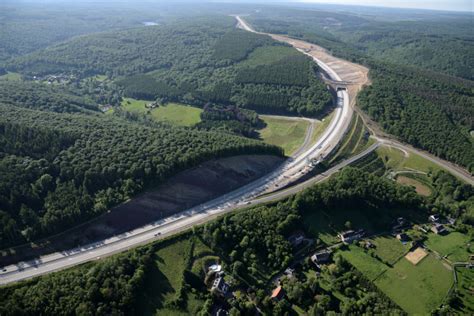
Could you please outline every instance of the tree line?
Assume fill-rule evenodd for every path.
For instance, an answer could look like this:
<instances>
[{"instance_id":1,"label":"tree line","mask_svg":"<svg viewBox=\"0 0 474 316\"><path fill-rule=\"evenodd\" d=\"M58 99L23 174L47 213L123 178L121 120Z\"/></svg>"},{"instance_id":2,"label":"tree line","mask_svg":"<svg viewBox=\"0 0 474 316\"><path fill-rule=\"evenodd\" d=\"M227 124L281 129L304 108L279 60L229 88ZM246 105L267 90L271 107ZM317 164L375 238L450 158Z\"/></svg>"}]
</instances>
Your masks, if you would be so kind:
<instances>
[{"instance_id":1,"label":"tree line","mask_svg":"<svg viewBox=\"0 0 474 316\"><path fill-rule=\"evenodd\" d=\"M156 28L142 28L83 36L12 60L8 65L9 69L18 71L28 76L61 73L67 73L82 78L98 74L104 74L115 80L126 96L140 99L153 100L160 98L201 106L209 102L225 105L235 105L261 111L279 113L296 113L306 115L316 115L331 103L331 96L324 85L316 75L317 67L308 57L291 51L272 51L274 61L270 63L263 59L257 60L251 54L257 49L270 50L276 46L286 47L287 45L275 41L269 37L235 29L233 19L229 17L215 17L211 18L195 18L184 23L173 24Z\"/></svg>"}]
</instances>

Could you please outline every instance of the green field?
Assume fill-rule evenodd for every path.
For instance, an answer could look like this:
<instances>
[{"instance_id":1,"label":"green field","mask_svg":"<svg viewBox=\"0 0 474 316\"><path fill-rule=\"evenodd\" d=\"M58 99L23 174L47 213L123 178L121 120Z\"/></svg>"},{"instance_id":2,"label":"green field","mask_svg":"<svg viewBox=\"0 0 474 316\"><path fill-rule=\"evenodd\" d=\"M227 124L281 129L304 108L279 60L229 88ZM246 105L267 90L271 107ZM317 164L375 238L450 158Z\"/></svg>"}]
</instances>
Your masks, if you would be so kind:
<instances>
[{"instance_id":1,"label":"green field","mask_svg":"<svg viewBox=\"0 0 474 316\"><path fill-rule=\"evenodd\" d=\"M463 314L467 314L474 315L474 297L473 293L474 283L474 269L464 268L456 268L458 282L456 287L458 291L458 295L461 301L461 304L459 312Z\"/></svg>"},{"instance_id":2,"label":"green field","mask_svg":"<svg viewBox=\"0 0 474 316\"><path fill-rule=\"evenodd\" d=\"M447 268L437 259L433 255L429 255L415 266L407 260L403 258L396 263L393 268L389 268L379 277L375 280L375 284L397 304L410 314L422 315L426 315L439 306L442 302L453 283L453 272Z\"/></svg>"},{"instance_id":3,"label":"green field","mask_svg":"<svg viewBox=\"0 0 474 316\"><path fill-rule=\"evenodd\" d=\"M160 249L156 253L156 264L145 284L146 288L139 300L140 309L138 314L143 315L194 315L199 311L204 302L196 297L193 293L186 291L184 298L185 302L183 307L178 309L168 307L167 304L175 298L176 292L180 290L182 277L187 265L186 258L189 253L190 248L194 241L192 238L190 239L175 241L168 245Z\"/></svg>"},{"instance_id":4,"label":"green field","mask_svg":"<svg viewBox=\"0 0 474 316\"><path fill-rule=\"evenodd\" d=\"M381 236L382 237L377 237L372 240L376 247L374 251L379 258L388 263L393 265L394 264L409 251L410 247L409 244L403 245L400 241L395 238L391 237Z\"/></svg>"},{"instance_id":5,"label":"green field","mask_svg":"<svg viewBox=\"0 0 474 316\"><path fill-rule=\"evenodd\" d=\"M405 157L405 153L398 149L390 147L380 146L376 151L378 155L382 158L386 166L394 170L408 170L412 169L424 172L443 170L438 165L420 156L413 153L409 153L408 157Z\"/></svg>"},{"instance_id":6,"label":"green field","mask_svg":"<svg viewBox=\"0 0 474 316\"><path fill-rule=\"evenodd\" d=\"M368 254L360 247L354 245L350 245L349 250L345 250L341 251L342 256L370 280L373 281L386 271L389 267L377 259L373 257Z\"/></svg>"},{"instance_id":7,"label":"green field","mask_svg":"<svg viewBox=\"0 0 474 316\"><path fill-rule=\"evenodd\" d=\"M22 80L21 74L12 72L7 72L9 73L0 76L0 80L17 81Z\"/></svg>"},{"instance_id":8,"label":"green field","mask_svg":"<svg viewBox=\"0 0 474 316\"><path fill-rule=\"evenodd\" d=\"M472 244L472 240L466 235L459 232L451 232L444 236L439 235L432 233L428 234L428 237L425 243L427 247L439 253L443 256L447 256L450 261L457 262L464 262L468 261L469 254L474 252L474 245L468 246L468 244Z\"/></svg>"},{"instance_id":9,"label":"green field","mask_svg":"<svg viewBox=\"0 0 474 316\"><path fill-rule=\"evenodd\" d=\"M271 117L262 115L261 118L266 123L266 127L260 131L260 136L263 141L269 144L276 145L282 147L284 150L285 155L289 156L301 147L304 141L307 130L310 123L304 119L299 120Z\"/></svg>"},{"instance_id":10,"label":"green field","mask_svg":"<svg viewBox=\"0 0 474 316\"><path fill-rule=\"evenodd\" d=\"M156 121L168 122L172 124L183 126L193 126L201 121L200 116L202 109L177 103L170 103L164 106L160 106L157 108L150 110L145 107L150 101L131 99L133 98L125 98L122 102L122 107L127 111L140 114L150 115Z\"/></svg>"}]
</instances>

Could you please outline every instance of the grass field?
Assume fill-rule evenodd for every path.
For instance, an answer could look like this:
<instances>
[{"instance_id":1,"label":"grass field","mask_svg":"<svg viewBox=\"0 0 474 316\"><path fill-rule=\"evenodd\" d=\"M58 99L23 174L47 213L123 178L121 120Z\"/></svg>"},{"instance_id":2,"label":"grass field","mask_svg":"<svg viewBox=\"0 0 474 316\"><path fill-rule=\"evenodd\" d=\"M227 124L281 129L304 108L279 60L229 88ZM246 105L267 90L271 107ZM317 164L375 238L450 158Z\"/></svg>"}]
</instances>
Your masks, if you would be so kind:
<instances>
[{"instance_id":1,"label":"grass field","mask_svg":"<svg viewBox=\"0 0 474 316\"><path fill-rule=\"evenodd\" d=\"M138 100L130 98L125 98L122 102L122 107L127 111L139 114L149 114L156 121L168 122L172 124L183 126L191 126L201 122L200 115L203 109L176 103L172 103L150 110L144 106L151 101Z\"/></svg>"},{"instance_id":2,"label":"grass field","mask_svg":"<svg viewBox=\"0 0 474 316\"><path fill-rule=\"evenodd\" d=\"M389 267L380 261L366 253L363 249L359 247L354 245L350 245L348 250L341 251L342 256L370 280L373 281L388 269Z\"/></svg>"},{"instance_id":3,"label":"grass field","mask_svg":"<svg viewBox=\"0 0 474 316\"><path fill-rule=\"evenodd\" d=\"M458 311L462 314L467 314L474 315L474 269L464 268L456 268L456 270L458 281L457 286L458 294L461 300L462 306L459 307L463 310Z\"/></svg>"},{"instance_id":4,"label":"grass field","mask_svg":"<svg viewBox=\"0 0 474 316\"><path fill-rule=\"evenodd\" d=\"M433 255L429 255L415 266L407 260L403 258L396 263L393 268L389 268L379 277L375 280L375 284L396 303L404 309L408 314L424 315L430 314L431 311L440 305L453 283L452 271L448 269L437 259Z\"/></svg>"},{"instance_id":5,"label":"grass field","mask_svg":"<svg viewBox=\"0 0 474 316\"><path fill-rule=\"evenodd\" d=\"M271 117L262 115L261 118L266 123L266 127L260 131L260 136L263 141L269 144L276 145L282 147L284 150L285 155L289 156L301 147L304 141L307 130L310 123L305 120L295 120Z\"/></svg>"},{"instance_id":6,"label":"grass field","mask_svg":"<svg viewBox=\"0 0 474 316\"><path fill-rule=\"evenodd\" d=\"M428 237L425 243L427 247L439 253L443 256L447 256L450 261L457 262L467 262L470 253L474 252L474 245L468 246L468 244L472 244L472 240L466 235L459 232L451 232L447 235L443 236L432 233L428 234Z\"/></svg>"},{"instance_id":7,"label":"grass field","mask_svg":"<svg viewBox=\"0 0 474 316\"><path fill-rule=\"evenodd\" d=\"M9 73L0 76L0 80L15 81L16 81L22 80L21 74L12 72L7 72Z\"/></svg>"},{"instance_id":8,"label":"grass field","mask_svg":"<svg viewBox=\"0 0 474 316\"><path fill-rule=\"evenodd\" d=\"M186 267L186 255L195 239L187 239L185 240L177 240L166 246L160 249L156 253L156 264L145 284L146 288L139 300L140 309L138 314L143 315L195 315L200 309L204 302L196 297L193 293L186 291L185 298L185 306L181 309L167 308L166 303L174 299L175 293L181 288L181 279ZM195 245L200 251L204 251L205 245L196 241Z\"/></svg>"},{"instance_id":9,"label":"grass field","mask_svg":"<svg viewBox=\"0 0 474 316\"><path fill-rule=\"evenodd\" d=\"M410 248L408 244L404 245L398 240L392 237L380 236L382 237L377 237L372 240L376 247L375 252L379 258L386 262L393 265L402 257L407 253Z\"/></svg>"},{"instance_id":10,"label":"grass field","mask_svg":"<svg viewBox=\"0 0 474 316\"><path fill-rule=\"evenodd\" d=\"M427 172L431 171L435 172L442 169L438 165L431 162L418 155L411 153L410 152L407 158L404 153L400 150L395 148L390 147L380 146L376 151L378 155L382 158L386 166L394 170L408 170L412 169L427 173Z\"/></svg>"}]
</instances>

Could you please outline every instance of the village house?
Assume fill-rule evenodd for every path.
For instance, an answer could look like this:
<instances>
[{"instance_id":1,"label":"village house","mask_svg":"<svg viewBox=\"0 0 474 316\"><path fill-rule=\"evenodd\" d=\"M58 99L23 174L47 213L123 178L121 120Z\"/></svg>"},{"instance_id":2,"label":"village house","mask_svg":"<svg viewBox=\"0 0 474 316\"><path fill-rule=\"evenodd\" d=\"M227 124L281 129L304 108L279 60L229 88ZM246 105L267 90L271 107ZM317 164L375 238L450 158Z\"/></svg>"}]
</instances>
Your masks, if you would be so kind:
<instances>
[{"instance_id":1,"label":"village house","mask_svg":"<svg viewBox=\"0 0 474 316\"><path fill-rule=\"evenodd\" d=\"M216 313L215 315L218 316L225 316L229 315L228 311L222 308L219 308Z\"/></svg>"},{"instance_id":2,"label":"village house","mask_svg":"<svg viewBox=\"0 0 474 316\"><path fill-rule=\"evenodd\" d=\"M431 227L431 231L435 233L436 234L443 234L447 233L447 231L445 227L441 224L436 223Z\"/></svg>"},{"instance_id":3,"label":"village house","mask_svg":"<svg viewBox=\"0 0 474 316\"><path fill-rule=\"evenodd\" d=\"M437 214L433 214L435 215L430 215L429 217L429 221L433 222L434 223L438 222L440 220L440 216Z\"/></svg>"},{"instance_id":4,"label":"village house","mask_svg":"<svg viewBox=\"0 0 474 316\"><path fill-rule=\"evenodd\" d=\"M410 240L409 236L405 233L399 233L401 234L397 234L396 238L401 242L404 243L409 241Z\"/></svg>"},{"instance_id":5,"label":"village house","mask_svg":"<svg viewBox=\"0 0 474 316\"><path fill-rule=\"evenodd\" d=\"M285 275L289 278L292 278L295 271L295 270L289 267L286 270L285 268L284 275Z\"/></svg>"},{"instance_id":6,"label":"village house","mask_svg":"<svg viewBox=\"0 0 474 316\"><path fill-rule=\"evenodd\" d=\"M284 298L285 294L284 289L280 286L279 286L272 291L271 299L274 300L279 301Z\"/></svg>"},{"instance_id":7,"label":"village house","mask_svg":"<svg viewBox=\"0 0 474 316\"><path fill-rule=\"evenodd\" d=\"M319 269L320 267L320 265L326 263L330 260L331 255L331 251L326 249L322 251L316 253L311 256L311 260Z\"/></svg>"},{"instance_id":8,"label":"village house","mask_svg":"<svg viewBox=\"0 0 474 316\"><path fill-rule=\"evenodd\" d=\"M155 101L150 103L145 104L145 108L149 109L153 109L159 106L158 102Z\"/></svg>"},{"instance_id":9,"label":"village house","mask_svg":"<svg viewBox=\"0 0 474 316\"><path fill-rule=\"evenodd\" d=\"M292 235L288 238L288 240L292 247L297 247L301 244L302 244L305 238L304 234L301 232L299 232Z\"/></svg>"},{"instance_id":10,"label":"village house","mask_svg":"<svg viewBox=\"0 0 474 316\"><path fill-rule=\"evenodd\" d=\"M345 243L351 243L363 237L365 233L366 232L362 229L358 230L359 231L350 230L343 232L339 233L338 236L344 244Z\"/></svg>"},{"instance_id":11,"label":"village house","mask_svg":"<svg viewBox=\"0 0 474 316\"><path fill-rule=\"evenodd\" d=\"M219 277L215 279L211 288L211 292L220 294L224 297L227 293L229 289L229 286L225 281L223 277Z\"/></svg>"}]
</instances>

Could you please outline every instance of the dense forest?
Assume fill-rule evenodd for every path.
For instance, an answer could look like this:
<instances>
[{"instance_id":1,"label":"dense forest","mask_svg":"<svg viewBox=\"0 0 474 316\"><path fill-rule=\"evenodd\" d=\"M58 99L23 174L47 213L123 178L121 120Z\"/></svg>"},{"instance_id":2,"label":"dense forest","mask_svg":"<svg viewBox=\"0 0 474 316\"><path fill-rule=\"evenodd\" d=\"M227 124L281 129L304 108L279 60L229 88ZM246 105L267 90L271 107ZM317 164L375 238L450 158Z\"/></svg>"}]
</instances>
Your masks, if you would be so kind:
<instances>
[{"instance_id":1,"label":"dense forest","mask_svg":"<svg viewBox=\"0 0 474 316\"><path fill-rule=\"evenodd\" d=\"M450 76L454 75L472 80L473 64L472 34L466 33L466 19L464 15L440 17L439 25L427 18L414 22L401 22L405 17L397 17L395 21L376 21L349 14L292 10L283 12L276 10L269 13L261 13L248 18L254 26L264 31L287 34L322 46L337 56L366 65L370 70L371 85L359 94L358 105L364 110L388 132L415 146L426 150L440 157L464 166L472 172L474 167L474 140L469 133L474 129L473 120L474 114L472 105L474 101L473 81ZM453 47L463 46L462 50ZM420 58L426 62L419 62Z\"/></svg>"},{"instance_id":2,"label":"dense forest","mask_svg":"<svg viewBox=\"0 0 474 316\"><path fill-rule=\"evenodd\" d=\"M0 81L0 104L8 105L32 109L46 111L70 113L84 113L92 111L98 111L97 104L81 91L55 86L42 84L26 81Z\"/></svg>"},{"instance_id":3,"label":"dense forest","mask_svg":"<svg viewBox=\"0 0 474 316\"><path fill-rule=\"evenodd\" d=\"M474 80L474 74L472 67L474 60L474 52L473 36L470 30L472 26L472 17L467 13L441 12L437 14L432 12L402 12L378 10L361 15L346 11L312 10L303 10L274 8L270 10L263 10L253 14L247 18L254 26L266 32L286 34L314 42L330 50L334 44L347 44L356 53L392 63L418 67L470 80ZM331 41L333 45L325 45Z\"/></svg>"},{"instance_id":4,"label":"dense forest","mask_svg":"<svg viewBox=\"0 0 474 316\"><path fill-rule=\"evenodd\" d=\"M0 235L0 243L2 247L59 231L104 212L110 207L127 199L146 188L159 183L179 170L188 168L211 158L247 153L267 153L281 155L281 150L255 141L215 132L203 132L168 126L155 125L146 127L142 124L128 122L117 117L47 112L21 108L10 105L1 105L0 132L1 156L0 210L2 225ZM49 104L52 109L58 106Z\"/></svg>"},{"instance_id":5,"label":"dense forest","mask_svg":"<svg viewBox=\"0 0 474 316\"><path fill-rule=\"evenodd\" d=\"M362 91L358 99L358 104L389 133L398 136L416 147L424 149L440 157L467 167L474 172L474 142L468 131L474 130L474 109L472 105L474 101L473 82L467 81L429 72L406 67L377 63L372 63L371 71L372 85Z\"/></svg>"},{"instance_id":6,"label":"dense forest","mask_svg":"<svg viewBox=\"0 0 474 316\"><path fill-rule=\"evenodd\" d=\"M82 78L100 74L116 79L117 84L122 87L126 96L140 99L153 100L160 98L201 106L209 102L225 105L231 104L266 112L284 113L288 112L309 115L318 115L331 101L331 97L325 86L316 76L317 68L309 58L268 37L234 29L234 20L230 17L219 17L207 18L193 18L188 22L163 26L135 28L130 30L104 33L80 37L12 60L7 65L9 70L20 72L30 77L51 74L68 74Z\"/></svg>"}]
</instances>

